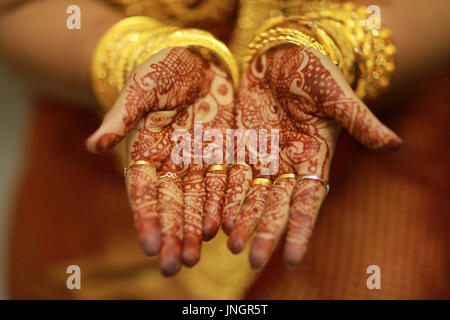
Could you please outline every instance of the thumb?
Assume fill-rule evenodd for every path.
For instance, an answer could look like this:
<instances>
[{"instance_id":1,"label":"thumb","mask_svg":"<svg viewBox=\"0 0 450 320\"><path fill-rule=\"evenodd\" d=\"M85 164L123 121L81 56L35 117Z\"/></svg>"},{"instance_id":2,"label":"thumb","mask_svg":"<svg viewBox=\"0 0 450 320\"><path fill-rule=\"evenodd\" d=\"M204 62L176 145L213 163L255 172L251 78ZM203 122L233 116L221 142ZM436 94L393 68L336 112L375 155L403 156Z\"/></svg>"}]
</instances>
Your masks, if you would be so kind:
<instances>
[{"instance_id":1,"label":"thumb","mask_svg":"<svg viewBox=\"0 0 450 320\"><path fill-rule=\"evenodd\" d=\"M155 83L148 83L144 88L138 81L135 73L131 78L127 83L114 104L104 117L102 123L98 129L87 139L86 144L88 150L95 153L106 151L119 143L145 114L157 104L156 87Z\"/></svg>"},{"instance_id":2,"label":"thumb","mask_svg":"<svg viewBox=\"0 0 450 320\"><path fill-rule=\"evenodd\" d=\"M105 116L101 126L86 141L87 149L92 152L100 152L111 148L121 141L143 116L150 111L179 110L193 103L198 95L204 61L198 56L183 48L174 47L162 50L140 65L128 80L113 106Z\"/></svg>"},{"instance_id":3,"label":"thumb","mask_svg":"<svg viewBox=\"0 0 450 320\"><path fill-rule=\"evenodd\" d=\"M377 118L361 100L355 95L348 97L344 97L335 101L323 103L323 109L325 114L339 122L349 133L365 146L372 149L389 151L394 150L400 147L402 143L402 139L386 126L377 119Z\"/></svg>"}]
</instances>

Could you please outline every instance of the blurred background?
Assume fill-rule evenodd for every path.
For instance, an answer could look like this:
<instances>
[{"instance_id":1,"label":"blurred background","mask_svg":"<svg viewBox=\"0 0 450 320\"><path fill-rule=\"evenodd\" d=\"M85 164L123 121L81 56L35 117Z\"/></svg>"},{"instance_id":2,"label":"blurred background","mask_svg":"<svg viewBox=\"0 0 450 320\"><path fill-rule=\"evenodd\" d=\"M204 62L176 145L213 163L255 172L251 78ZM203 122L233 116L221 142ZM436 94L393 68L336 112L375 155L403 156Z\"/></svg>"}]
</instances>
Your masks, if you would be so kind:
<instances>
[{"instance_id":1,"label":"blurred background","mask_svg":"<svg viewBox=\"0 0 450 320\"><path fill-rule=\"evenodd\" d=\"M11 72L5 66L0 60L0 99L1 103L0 112L0 144L1 148L0 167L0 274L0 299L7 299L7 284L6 277L7 261L6 257L8 242L8 232L11 215L11 207L14 202L14 197L21 168L23 164L24 140L28 126L29 110L24 90Z\"/></svg>"}]
</instances>

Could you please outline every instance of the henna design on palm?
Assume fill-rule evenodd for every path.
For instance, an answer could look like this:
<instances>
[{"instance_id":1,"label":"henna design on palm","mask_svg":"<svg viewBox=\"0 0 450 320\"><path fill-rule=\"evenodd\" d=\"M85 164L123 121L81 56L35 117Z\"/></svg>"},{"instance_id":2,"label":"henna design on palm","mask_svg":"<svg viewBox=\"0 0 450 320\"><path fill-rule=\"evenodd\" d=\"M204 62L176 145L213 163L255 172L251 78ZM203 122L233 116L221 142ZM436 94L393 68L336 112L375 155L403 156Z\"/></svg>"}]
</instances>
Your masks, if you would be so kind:
<instances>
[{"instance_id":1,"label":"henna design on palm","mask_svg":"<svg viewBox=\"0 0 450 320\"><path fill-rule=\"evenodd\" d=\"M117 100L100 127L86 142L91 151L100 151L110 148L127 135L127 161L145 160L153 164L156 170L146 165L136 165L129 169L126 180L129 197L140 239L144 252L149 255L160 254L160 263L162 274L169 276L173 275L181 268L181 263L190 267L196 264L200 257L201 243L203 238L212 238L220 227L222 200L227 178L227 172L206 172L209 165L193 163L195 147L194 123L201 122L203 129L215 128L225 136L225 130L234 126L233 111L233 89L228 75L217 66L182 48L169 48L155 55L138 67L128 81ZM191 147L190 163L175 163L171 157L177 141L173 141L174 131L182 128L191 134L187 142ZM204 139L200 147L204 150L211 142ZM170 176L172 174L178 176L180 181Z\"/></svg>"},{"instance_id":2,"label":"henna design on palm","mask_svg":"<svg viewBox=\"0 0 450 320\"><path fill-rule=\"evenodd\" d=\"M273 178L285 173L295 173L299 175L316 175L328 181L329 170L341 125L367 147L375 149L396 149L401 143L401 139L379 121L354 93L336 67L324 56L312 49L299 46L285 45L273 49L255 59L243 76L237 100L236 111L236 124L239 129L280 129L279 154L279 171ZM292 178L279 180L269 191L263 206L252 197L253 189L248 187L251 179L260 176L260 167L253 165L253 172L242 167L237 171L230 173L224 207L224 231L230 235L228 246L233 253L240 253L253 231L254 237L250 250L250 263L254 269L265 265L283 233L287 229L285 256L286 263L291 266L298 264L305 252L318 212L326 194L324 186L318 181L306 180L297 182Z\"/></svg>"}]
</instances>

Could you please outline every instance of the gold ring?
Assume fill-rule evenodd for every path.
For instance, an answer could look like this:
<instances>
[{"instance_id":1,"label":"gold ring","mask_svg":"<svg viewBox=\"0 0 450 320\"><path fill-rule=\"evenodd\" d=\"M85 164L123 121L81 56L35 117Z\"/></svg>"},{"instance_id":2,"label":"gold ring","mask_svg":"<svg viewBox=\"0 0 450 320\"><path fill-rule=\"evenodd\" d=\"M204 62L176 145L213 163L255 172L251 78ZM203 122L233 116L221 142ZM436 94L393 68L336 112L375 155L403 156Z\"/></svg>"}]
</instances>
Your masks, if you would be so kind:
<instances>
[{"instance_id":1,"label":"gold ring","mask_svg":"<svg viewBox=\"0 0 450 320\"><path fill-rule=\"evenodd\" d=\"M228 169L226 165L218 164L214 164L216 165L210 165L207 170L207 172L218 171L227 171Z\"/></svg>"},{"instance_id":2,"label":"gold ring","mask_svg":"<svg viewBox=\"0 0 450 320\"><path fill-rule=\"evenodd\" d=\"M296 174L292 173L285 173L287 174L282 174L279 176L274 180L274 184L278 183L276 182L283 179L295 178L294 179L296 178Z\"/></svg>"},{"instance_id":3,"label":"gold ring","mask_svg":"<svg viewBox=\"0 0 450 320\"><path fill-rule=\"evenodd\" d=\"M272 186L272 181L270 179L264 178L257 178L253 179L251 184L254 185L256 184L265 186L269 188L273 187Z\"/></svg>"},{"instance_id":4,"label":"gold ring","mask_svg":"<svg viewBox=\"0 0 450 320\"><path fill-rule=\"evenodd\" d=\"M166 173L159 176L160 179L167 178L173 179L179 182L179 183L183 183L182 182L179 176L175 173L170 172L166 172Z\"/></svg>"},{"instance_id":5,"label":"gold ring","mask_svg":"<svg viewBox=\"0 0 450 320\"><path fill-rule=\"evenodd\" d=\"M299 182L305 180L312 180L321 182L325 187L328 194L330 187L327 181L315 175L306 175L299 177L300 178L296 181Z\"/></svg>"},{"instance_id":6,"label":"gold ring","mask_svg":"<svg viewBox=\"0 0 450 320\"><path fill-rule=\"evenodd\" d=\"M231 165L230 169L235 166L243 166L248 168L252 170L254 169L248 164L244 163L237 163L232 165Z\"/></svg>"},{"instance_id":7,"label":"gold ring","mask_svg":"<svg viewBox=\"0 0 450 320\"><path fill-rule=\"evenodd\" d=\"M127 174L128 169L129 169L135 166L139 165L143 165L151 167L156 173L156 169L153 164L147 161L143 160L136 160L138 161L133 161L128 163L127 167L124 168L124 176L128 175Z\"/></svg>"}]
</instances>

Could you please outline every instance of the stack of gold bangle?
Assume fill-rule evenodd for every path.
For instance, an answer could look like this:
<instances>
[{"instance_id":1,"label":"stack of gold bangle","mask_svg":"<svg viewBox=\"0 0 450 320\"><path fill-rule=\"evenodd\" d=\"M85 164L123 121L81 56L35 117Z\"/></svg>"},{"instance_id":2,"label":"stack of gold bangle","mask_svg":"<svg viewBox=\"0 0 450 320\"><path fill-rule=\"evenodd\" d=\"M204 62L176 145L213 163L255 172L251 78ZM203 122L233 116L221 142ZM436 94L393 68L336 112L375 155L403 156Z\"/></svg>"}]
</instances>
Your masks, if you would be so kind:
<instances>
[{"instance_id":1,"label":"stack of gold bangle","mask_svg":"<svg viewBox=\"0 0 450 320\"><path fill-rule=\"evenodd\" d=\"M173 47L185 47L196 52L206 59L222 66L229 74L236 89L238 84L238 68L233 56L225 45L208 32L196 29L180 29L176 27L165 26L148 17L140 16L135 16L121 20L110 28L101 39L95 51L92 63L92 79L94 90L100 103L107 109L111 107L124 85L127 79L137 67L153 55L166 48Z\"/></svg>"},{"instance_id":2,"label":"stack of gold bangle","mask_svg":"<svg viewBox=\"0 0 450 320\"><path fill-rule=\"evenodd\" d=\"M356 7L352 2L342 4L332 4L326 9L310 12L302 16L278 17L269 20L261 27L259 35L252 41L244 58L244 68L256 56L271 48L272 44L289 43L299 44L314 48L320 52L326 53L332 62L336 64L360 98L374 98L389 85L392 74L395 68L395 47L392 43L390 30L381 25L379 29L370 29L368 25L369 14L366 7ZM300 33L301 39L297 40Z\"/></svg>"}]
</instances>

